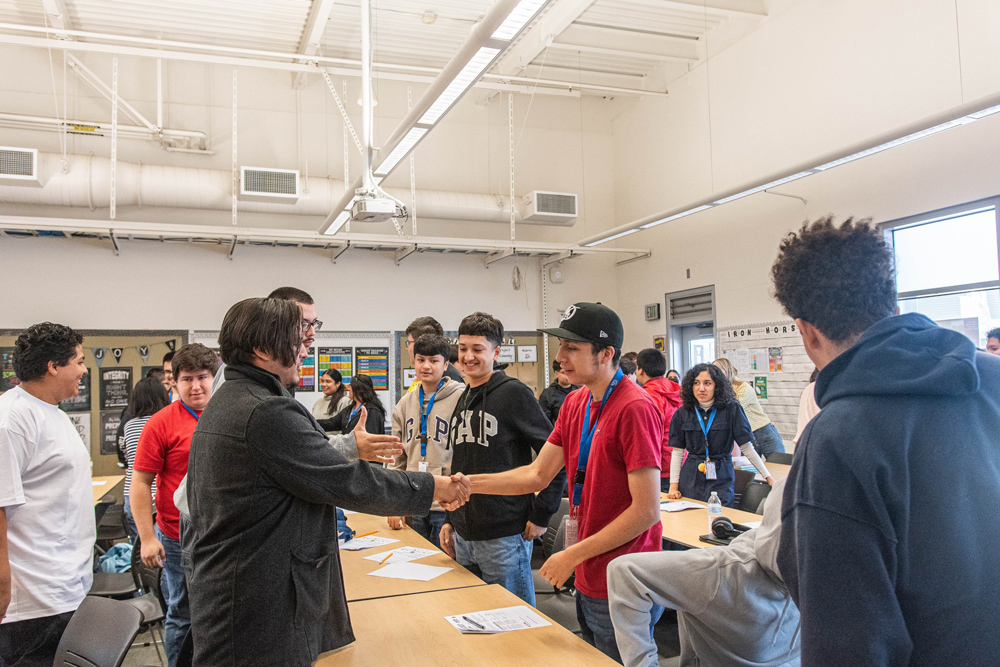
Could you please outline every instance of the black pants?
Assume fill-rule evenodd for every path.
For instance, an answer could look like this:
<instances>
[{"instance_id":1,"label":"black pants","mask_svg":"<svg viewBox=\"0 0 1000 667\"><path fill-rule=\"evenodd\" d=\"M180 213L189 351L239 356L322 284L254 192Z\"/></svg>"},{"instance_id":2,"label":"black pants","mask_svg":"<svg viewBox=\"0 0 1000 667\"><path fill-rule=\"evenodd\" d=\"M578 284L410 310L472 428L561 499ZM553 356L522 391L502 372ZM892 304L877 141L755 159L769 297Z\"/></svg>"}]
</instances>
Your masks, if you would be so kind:
<instances>
[{"instance_id":1,"label":"black pants","mask_svg":"<svg viewBox=\"0 0 1000 667\"><path fill-rule=\"evenodd\" d=\"M60 639L74 612L67 612L58 615L0 624L0 667L52 667Z\"/></svg>"}]
</instances>

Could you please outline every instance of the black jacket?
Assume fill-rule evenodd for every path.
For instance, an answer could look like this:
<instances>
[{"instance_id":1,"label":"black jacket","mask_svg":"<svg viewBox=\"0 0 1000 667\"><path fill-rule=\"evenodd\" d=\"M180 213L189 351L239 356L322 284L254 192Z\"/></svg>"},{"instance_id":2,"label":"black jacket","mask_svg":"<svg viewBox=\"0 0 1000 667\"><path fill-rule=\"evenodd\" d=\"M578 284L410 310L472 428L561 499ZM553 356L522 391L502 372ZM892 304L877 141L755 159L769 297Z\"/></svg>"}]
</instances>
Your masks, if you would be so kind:
<instances>
[{"instance_id":1,"label":"black jacket","mask_svg":"<svg viewBox=\"0 0 1000 667\"><path fill-rule=\"evenodd\" d=\"M360 418L360 412L351 419L351 414L355 407L353 403L329 419L319 419L318 424L326 431L339 431L343 433L348 433L354 430ZM363 405L367 412L367 417L364 430L368 433L381 435L385 433L385 410L375 403L367 403Z\"/></svg>"},{"instance_id":2,"label":"black jacket","mask_svg":"<svg viewBox=\"0 0 1000 667\"><path fill-rule=\"evenodd\" d=\"M538 400L543 412L553 425L556 423L560 409L569 393L580 388L580 385L571 385L564 387L555 381L541 393Z\"/></svg>"},{"instance_id":3,"label":"black jacket","mask_svg":"<svg viewBox=\"0 0 1000 667\"><path fill-rule=\"evenodd\" d=\"M537 453L545 443L552 430L551 424L542 412L530 389L522 383L500 371L496 371L485 384L475 388L466 387L453 414L448 446L454 448L451 471L472 474L503 472L532 462L532 450ZM566 483L565 471L561 471L545 490L537 495L529 494L517 496L473 495L469 503L448 515L448 520L465 540L489 540L522 533L528 521L541 526L546 526L559 505Z\"/></svg>"},{"instance_id":4,"label":"black jacket","mask_svg":"<svg viewBox=\"0 0 1000 667\"><path fill-rule=\"evenodd\" d=\"M294 399L274 375L253 366L228 365L226 379L202 415L192 439L187 486L193 532L193 567L188 583L196 665L226 666L255 665L306 667L322 653L354 641L343 586L337 538L336 507L380 515L427 515L435 487L432 475L381 469L362 461L348 464L303 405Z\"/></svg>"}]
</instances>

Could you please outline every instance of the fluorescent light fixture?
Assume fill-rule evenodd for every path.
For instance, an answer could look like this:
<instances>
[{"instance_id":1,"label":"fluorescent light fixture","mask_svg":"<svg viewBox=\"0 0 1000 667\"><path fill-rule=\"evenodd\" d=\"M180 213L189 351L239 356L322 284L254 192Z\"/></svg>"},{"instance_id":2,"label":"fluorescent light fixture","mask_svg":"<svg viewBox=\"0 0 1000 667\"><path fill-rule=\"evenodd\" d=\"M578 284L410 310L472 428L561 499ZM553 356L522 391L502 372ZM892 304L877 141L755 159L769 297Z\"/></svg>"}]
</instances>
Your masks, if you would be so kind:
<instances>
[{"instance_id":1,"label":"fluorescent light fixture","mask_svg":"<svg viewBox=\"0 0 1000 667\"><path fill-rule=\"evenodd\" d=\"M811 169L750 189L746 190L722 199L712 202L716 205L723 204L782 185L816 173L816 169Z\"/></svg>"},{"instance_id":2,"label":"fluorescent light fixture","mask_svg":"<svg viewBox=\"0 0 1000 667\"><path fill-rule=\"evenodd\" d=\"M528 22L530 22L542 6L546 4L547 0L522 0L511 12L506 19L492 35L492 39L508 41L514 38Z\"/></svg>"},{"instance_id":3,"label":"fluorescent light fixture","mask_svg":"<svg viewBox=\"0 0 1000 667\"><path fill-rule=\"evenodd\" d=\"M640 226L639 229L646 229L654 227L664 223L684 217L713 207L715 204L707 204L691 209L687 210L677 214Z\"/></svg>"},{"instance_id":4,"label":"fluorescent light fixture","mask_svg":"<svg viewBox=\"0 0 1000 667\"><path fill-rule=\"evenodd\" d=\"M823 171L865 157L938 133L969 122L972 117L971 115L943 123L939 125L916 132L845 157L816 167L816 171Z\"/></svg>"},{"instance_id":5,"label":"fluorescent light fixture","mask_svg":"<svg viewBox=\"0 0 1000 667\"><path fill-rule=\"evenodd\" d=\"M348 220L350 215L350 210L345 210L340 213L329 228L326 230L325 234L330 235L336 234Z\"/></svg>"},{"instance_id":6,"label":"fluorescent light fixture","mask_svg":"<svg viewBox=\"0 0 1000 667\"><path fill-rule=\"evenodd\" d=\"M980 111L969 114L966 118L973 120L977 120L1000 112L1000 104Z\"/></svg>"},{"instance_id":7,"label":"fluorescent light fixture","mask_svg":"<svg viewBox=\"0 0 1000 667\"><path fill-rule=\"evenodd\" d=\"M413 148L428 131L428 128L418 127L413 127L396 146L379 166L375 171L375 175L384 177L390 173L396 166Z\"/></svg>"},{"instance_id":8,"label":"fluorescent light fixture","mask_svg":"<svg viewBox=\"0 0 1000 667\"><path fill-rule=\"evenodd\" d=\"M440 119L462 94L477 81L499 53L500 49L482 46L476 54L459 73L451 83L441 94L424 114L418 122L423 125L432 125Z\"/></svg>"},{"instance_id":9,"label":"fluorescent light fixture","mask_svg":"<svg viewBox=\"0 0 1000 667\"><path fill-rule=\"evenodd\" d=\"M617 239L639 231L641 231L637 228L624 231L609 237L597 240L586 244L587 247L591 247L597 245Z\"/></svg>"}]
</instances>

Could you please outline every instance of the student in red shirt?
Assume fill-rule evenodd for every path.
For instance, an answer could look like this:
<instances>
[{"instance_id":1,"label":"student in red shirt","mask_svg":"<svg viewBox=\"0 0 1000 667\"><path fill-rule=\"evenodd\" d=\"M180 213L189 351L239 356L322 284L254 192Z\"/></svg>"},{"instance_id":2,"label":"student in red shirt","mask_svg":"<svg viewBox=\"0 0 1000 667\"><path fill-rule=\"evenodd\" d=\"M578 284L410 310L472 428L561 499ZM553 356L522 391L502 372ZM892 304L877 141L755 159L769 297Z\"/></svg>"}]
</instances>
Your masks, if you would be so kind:
<instances>
[{"instance_id":1,"label":"student in red shirt","mask_svg":"<svg viewBox=\"0 0 1000 667\"><path fill-rule=\"evenodd\" d=\"M598 303L579 303L569 308L559 328L541 330L560 339L560 347L556 359L572 383L586 385L588 391L573 392L565 401L552 434L532 464L501 473L470 476L473 493L511 495L530 493L544 489L564 465L569 472L571 504L566 549L551 556L539 570L543 578L558 587L576 572L577 614L583 637L607 655L621 662L609 611L606 572L607 564L621 554L661 550L660 481L662 418L650 397L620 371L619 362L624 335L621 320L614 311ZM653 608L649 632L664 610ZM574 520L579 538L574 544L571 535Z\"/></svg>"},{"instance_id":2,"label":"student in red shirt","mask_svg":"<svg viewBox=\"0 0 1000 667\"><path fill-rule=\"evenodd\" d=\"M177 351L171 361L179 399L150 417L141 434L134 461L130 503L141 544L141 556L146 567L163 567L161 586L167 605L164 642L169 667L175 667L180 649L190 624L190 618L185 578L181 563L181 548L179 540L179 513L174 503L174 493L187 473L191 439L201 414L210 399L213 380L218 368L218 356L202 344L189 344ZM153 525L151 487L155 477L156 487L156 526Z\"/></svg>"},{"instance_id":3,"label":"student in red shirt","mask_svg":"<svg viewBox=\"0 0 1000 667\"><path fill-rule=\"evenodd\" d=\"M664 377L666 370L666 361L663 353L653 348L648 348L638 352L637 361L636 381L650 395L663 417L663 433L661 447L661 492L669 492L670 476L670 465L672 449L669 444L669 428L671 419L675 411L682 406L681 389L679 384Z\"/></svg>"}]
</instances>

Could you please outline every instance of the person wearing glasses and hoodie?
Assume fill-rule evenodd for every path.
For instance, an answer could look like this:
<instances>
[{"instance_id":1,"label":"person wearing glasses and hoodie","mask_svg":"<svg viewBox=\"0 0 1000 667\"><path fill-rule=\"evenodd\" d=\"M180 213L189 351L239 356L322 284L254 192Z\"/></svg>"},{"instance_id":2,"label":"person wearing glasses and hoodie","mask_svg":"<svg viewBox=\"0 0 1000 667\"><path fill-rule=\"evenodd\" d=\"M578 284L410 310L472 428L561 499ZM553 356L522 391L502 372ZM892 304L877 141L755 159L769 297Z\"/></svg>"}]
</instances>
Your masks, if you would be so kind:
<instances>
[{"instance_id":1,"label":"person wearing glasses and hoodie","mask_svg":"<svg viewBox=\"0 0 1000 667\"><path fill-rule=\"evenodd\" d=\"M489 314L476 312L462 320L459 329L459 359L467 385L452 416L449 446L453 448L451 472L464 474L501 472L530 464L535 453L540 451L553 429L530 389L519 381L494 368L504 336L503 324ZM552 515L558 509L566 482L565 472L561 472L537 496L531 493L513 496L476 496L464 507L448 513L440 534L441 547L461 564L479 575L488 583L500 584L532 606L536 603L530 565L533 540L545 533Z\"/></svg>"}]
</instances>

